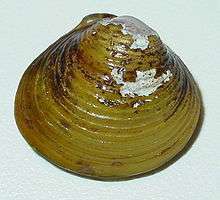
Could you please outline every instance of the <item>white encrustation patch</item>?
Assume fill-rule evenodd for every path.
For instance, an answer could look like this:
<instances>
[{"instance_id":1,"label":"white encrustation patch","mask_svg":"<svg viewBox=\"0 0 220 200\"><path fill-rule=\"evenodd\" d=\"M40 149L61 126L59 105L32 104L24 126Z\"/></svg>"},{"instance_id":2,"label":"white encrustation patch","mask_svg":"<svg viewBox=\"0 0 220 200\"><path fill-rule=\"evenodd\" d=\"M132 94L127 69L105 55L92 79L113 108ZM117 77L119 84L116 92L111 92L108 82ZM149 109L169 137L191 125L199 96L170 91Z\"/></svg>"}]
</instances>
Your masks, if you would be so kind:
<instances>
[{"instance_id":1,"label":"white encrustation patch","mask_svg":"<svg viewBox=\"0 0 220 200\"><path fill-rule=\"evenodd\" d=\"M131 35L134 41L132 45L129 47L132 49L140 49L144 50L144 49L148 48L149 44L148 36L155 35L159 37L157 33L151 28L141 21L133 17L129 16L120 16L122 17L110 18L106 18L99 22L105 26L111 24L117 25L121 25L122 27L122 28L121 32L125 35Z\"/></svg>"},{"instance_id":2,"label":"white encrustation patch","mask_svg":"<svg viewBox=\"0 0 220 200\"><path fill-rule=\"evenodd\" d=\"M123 97L130 96L130 97L141 96L148 96L156 91L158 87L159 87L164 83L169 81L172 74L170 70L168 70L160 76L156 78L155 77L156 73L156 69L152 69L144 71L136 71L136 78L135 82L124 82L123 79L123 75L126 69L122 68L113 68L111 74L113 78L116 82L117 84L121 85L120 92Z\"/></svg>"}]
</instances>

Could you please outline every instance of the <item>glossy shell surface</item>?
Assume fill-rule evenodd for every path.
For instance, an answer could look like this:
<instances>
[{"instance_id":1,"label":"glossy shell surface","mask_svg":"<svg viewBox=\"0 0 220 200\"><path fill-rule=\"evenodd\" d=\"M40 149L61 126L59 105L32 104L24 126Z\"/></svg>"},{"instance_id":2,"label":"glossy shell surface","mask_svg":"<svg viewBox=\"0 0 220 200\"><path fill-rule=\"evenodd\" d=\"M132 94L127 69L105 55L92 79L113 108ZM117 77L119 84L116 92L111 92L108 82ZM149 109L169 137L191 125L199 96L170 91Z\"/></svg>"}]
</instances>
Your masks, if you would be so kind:
<instances>
[{"instance_id":1,"label":"glossy shell surface","mask_svg":"<svg viewBox=\"0 0 220 200\"><path fill-rule=\"evenodd\" d=\"M151 171L163 165L180 152L190 139L197 125L200 114L201 102L198 88L191 74L177 55L163 43L159 35L152 29L136 18L128 16L117 17L110 14L93 14L84 18L77 27L62 37L49 47L28 67L23 76L16 95L15 108L16 121L20 131L31 147L52 163L64 169L80 175L103 180L121 179Z\"/></svg>"}]
</instances>

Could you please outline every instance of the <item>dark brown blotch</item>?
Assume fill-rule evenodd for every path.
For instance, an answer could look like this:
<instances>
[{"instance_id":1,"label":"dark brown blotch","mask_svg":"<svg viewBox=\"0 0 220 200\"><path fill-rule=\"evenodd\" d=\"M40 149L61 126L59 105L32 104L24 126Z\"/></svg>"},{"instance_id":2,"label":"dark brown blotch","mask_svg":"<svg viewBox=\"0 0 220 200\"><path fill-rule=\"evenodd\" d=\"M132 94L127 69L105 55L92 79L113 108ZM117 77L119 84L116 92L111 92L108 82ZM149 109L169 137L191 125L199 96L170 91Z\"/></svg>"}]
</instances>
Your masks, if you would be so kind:
<instances>
[{"instance_id":1,"label":"dark brown blotch","mask_svg":"<svg viewBox=\"0 0 220 200\"><path fill-rule=\"evenodd\" d=\"M126 71L123 75L123 80L126 82L135 82L136 80L137 74L136 76L136 71Z\"/></svg>"}]
</instances>

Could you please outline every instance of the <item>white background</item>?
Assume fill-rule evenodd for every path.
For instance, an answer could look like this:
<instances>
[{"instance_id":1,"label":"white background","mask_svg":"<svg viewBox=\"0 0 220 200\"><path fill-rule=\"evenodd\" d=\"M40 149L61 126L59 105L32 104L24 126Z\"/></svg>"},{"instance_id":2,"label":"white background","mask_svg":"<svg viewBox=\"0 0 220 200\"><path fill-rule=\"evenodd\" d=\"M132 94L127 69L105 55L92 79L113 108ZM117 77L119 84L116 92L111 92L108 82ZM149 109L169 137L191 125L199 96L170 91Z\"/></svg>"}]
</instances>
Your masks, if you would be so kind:
<instances>
[{"instance_id":1,"label":"white background","mask_svg":"<svg viewBox=\"0 0 220 200\"><path fill-rule=\"evenodd\" d=\"M0 0L0 200L82 200L159 200L220 200L220 87L220 0L198 0L194 1L160 0L145 1L131 0L50 0ZM123 182L103 182L85 179L67 173L55 167L34 153L24 140L16 127L13 112L13 106L15 94L19 81L24 71L33 60L54 41L77 25L84 15L97 12L107 12L119 15L131 15L140 19L158 31L163 41L167 44L181 57L192 73L200 86L203 96L205 111L205 117L200 135L188 153L168 168L154 175Z\"/></svg>"}]
</instances>

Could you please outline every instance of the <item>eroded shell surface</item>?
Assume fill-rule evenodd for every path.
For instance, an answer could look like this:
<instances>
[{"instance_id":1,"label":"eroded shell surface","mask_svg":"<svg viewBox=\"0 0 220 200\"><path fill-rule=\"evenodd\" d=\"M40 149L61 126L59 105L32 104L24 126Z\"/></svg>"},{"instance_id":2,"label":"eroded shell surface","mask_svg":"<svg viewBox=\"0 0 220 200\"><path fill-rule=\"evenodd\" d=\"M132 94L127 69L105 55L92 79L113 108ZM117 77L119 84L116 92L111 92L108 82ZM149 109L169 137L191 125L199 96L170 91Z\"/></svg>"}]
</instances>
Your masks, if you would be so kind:
<instances>
[{"instance_id":1,"label":"eroded shell surface","mask_svg":"<svg viewBox=\"0 0 220 200\"><path fill-rule=\"evenodd\" d=\"M72 172L85 176L102 179L119 179L147 172L159 167L168 161L181 151L192 135L196 127L200 113L201 102L197 86L192 76L178 56L162 42L159 35L152 29L134 17L126 16L118 17L108 14L94 14L88 16L74 29L59 39L41 54L28 68L22 78L16 95L15 114L17 124L23 136L32 147L52 163Z\"/></svg>"}]
</instances>

